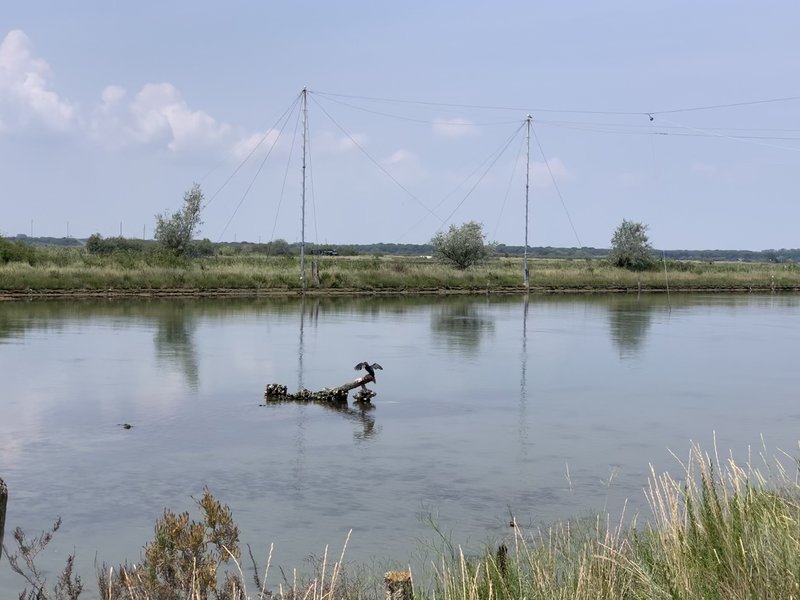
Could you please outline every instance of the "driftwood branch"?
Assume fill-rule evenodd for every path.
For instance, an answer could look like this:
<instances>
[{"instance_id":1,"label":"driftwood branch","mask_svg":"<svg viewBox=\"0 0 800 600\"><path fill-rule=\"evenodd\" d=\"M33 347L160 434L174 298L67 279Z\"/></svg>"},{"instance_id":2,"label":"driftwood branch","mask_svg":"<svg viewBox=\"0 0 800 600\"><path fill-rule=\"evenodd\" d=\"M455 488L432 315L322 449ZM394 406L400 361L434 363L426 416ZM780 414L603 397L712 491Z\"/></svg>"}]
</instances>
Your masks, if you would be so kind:
<instances>
[{"instance_id":1,"label":"driftwood branch","mask_svg":"<svg viewBox=\"0 0 800 600\"><path fill-rule=\"evenodd\" d=\"M363 388L355 396L355 400L359 402L367 402L377 394L366 388L365 384L375 381L372 375L368 374L357 379L334 388L324 388L318 391L313 391L302 389L295 393L288 393L287 386L275 383L267 385L264 394L265 401L287 401L327 403L347 403L349 391L359 387Z\"/></svg>"}]
</instances>

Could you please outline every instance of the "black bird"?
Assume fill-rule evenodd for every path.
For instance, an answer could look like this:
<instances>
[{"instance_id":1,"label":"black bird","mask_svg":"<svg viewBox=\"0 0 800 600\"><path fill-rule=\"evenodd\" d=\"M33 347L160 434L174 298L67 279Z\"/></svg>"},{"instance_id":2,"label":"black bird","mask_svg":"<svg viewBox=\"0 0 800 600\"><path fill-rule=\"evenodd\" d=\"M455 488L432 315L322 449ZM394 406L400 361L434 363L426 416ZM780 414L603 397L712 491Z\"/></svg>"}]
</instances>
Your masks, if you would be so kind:
<instances>
[{"instance_id":1,"label":"black bird","mask_svg":"<svg viewBox=\"0 0 800 600\"><path fill-rule=\"evenodd\" d=\"M375 369L383 370L383 367L377 363L373 363L370 365L367 361L356 364L354 368L356 370L365 369L372 378L376 384L376 378L374 370Z\"/></svg>"}]
</instances>

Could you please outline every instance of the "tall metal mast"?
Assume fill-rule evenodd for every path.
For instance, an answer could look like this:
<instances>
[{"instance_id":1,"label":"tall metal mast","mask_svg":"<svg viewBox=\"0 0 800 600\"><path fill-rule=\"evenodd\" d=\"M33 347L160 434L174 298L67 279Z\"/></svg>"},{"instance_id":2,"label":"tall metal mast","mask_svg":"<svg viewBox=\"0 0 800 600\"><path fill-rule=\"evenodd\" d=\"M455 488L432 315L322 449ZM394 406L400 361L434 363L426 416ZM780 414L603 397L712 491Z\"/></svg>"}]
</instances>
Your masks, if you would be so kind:
<instances>
[{"instance_id":1,"label":"tall metal mast","mask_svg":"<svg viewBox=\"0 0 800 600\"><path fill-rule=\"evenodd\" d=\"M305 257L305 207L306 185L306 166L307 148L308 126L307 95L307 88L304 87L302 91L303 115L303 146L302 169L302 204L301 229L300 275L301 288L304 292L306 288L304 265Z\"/></svg>"},{"instance_id":2,"label":"tall metal mast","mask_svg":"<svg viewBox=\"0 0 800 600\"><path fill-rule=\"evenodd\" d=\"M529 114L526 119L526 126L527 132L526 139L527 145L526 168L525 204L525 236L524 259L524 282L526 289L529 289L528 245L529 198L530 176L530 135L532 120L532 116Z\"/></svg>"}]
</instances>

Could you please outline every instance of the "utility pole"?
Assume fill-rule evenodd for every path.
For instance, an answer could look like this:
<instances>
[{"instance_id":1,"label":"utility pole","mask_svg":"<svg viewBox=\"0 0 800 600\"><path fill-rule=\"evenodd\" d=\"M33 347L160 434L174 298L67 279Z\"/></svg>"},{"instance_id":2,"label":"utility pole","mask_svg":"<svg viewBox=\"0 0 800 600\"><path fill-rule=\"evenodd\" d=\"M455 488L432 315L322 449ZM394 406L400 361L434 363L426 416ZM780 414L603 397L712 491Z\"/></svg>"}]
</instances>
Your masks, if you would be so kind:
<instances>
[{"instance_id":1,"label":"utility pole","mask_svg":"<svg viewBox=\"0 0 800 600\"><path fill-rule=\"evenodd\" d=\"M528 253L528 239L529 217L529 199L530 177L530 135L532 120L532 116L529 114L526 119L526 141L527 145L526 168L525 203L525 236L524 259L524 282L526 290L529 290L530 285L529 280Z\"/></svg>"},{"instance_id":2,"label":"utility pole","mask_svg":"<svg viewBox=\"0 0 800 600\"><path fill-rule=\"evenodd\" d=\"M302 169L302 192L301 235L300 275L301 290L304 292L306 287L304 266L305 258L305 207L306 185L306 168L307 148L308 126L307 93L307 89L305 86L302 91L303 117L303 146Z\"/></svg>"}]
</instances>

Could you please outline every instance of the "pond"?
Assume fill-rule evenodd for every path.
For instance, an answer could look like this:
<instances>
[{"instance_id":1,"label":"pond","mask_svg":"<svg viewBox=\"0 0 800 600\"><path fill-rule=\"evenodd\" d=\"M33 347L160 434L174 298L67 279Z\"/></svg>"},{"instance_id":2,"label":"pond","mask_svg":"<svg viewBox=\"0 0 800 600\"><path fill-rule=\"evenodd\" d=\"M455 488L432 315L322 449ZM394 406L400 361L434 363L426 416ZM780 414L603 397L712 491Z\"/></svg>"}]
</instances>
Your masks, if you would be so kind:
<instances>
[{"instance_id":1,"label":"pond","mask_svg":"<svg viewBox=\"0 0 800 600\"><path fill-rule=\"evenodd\" d=\"M137 560L164 508L190 511L205 487L228 506L260 561L274 542L273 565L302 568L308 554L321 555L327 544L337 557L350 530L347 558L382 569L403 567L438 537L431 522L452 541L473 548L508 537L511 515L525 528L602 511L648 514L645 489L651 462L658 470L675 469L694 441L747 461L748 452L798 455L800 420L796 351L800 344L800 297L743 295L617 296L358 298L7 302L0 304L0 472L10 491L5 546L15 525L36 534L60 515L64 523L41 561L52 571L74 550L89 591L95 591L95 563ZM372 409L338 411L317 405L264 404L263 387L273 382L314 389L346 383L362 373L352 369L360 361L380 362ZM19 593L23 584L2 560L0 589Z\"/></svg>"}]
</instances>

